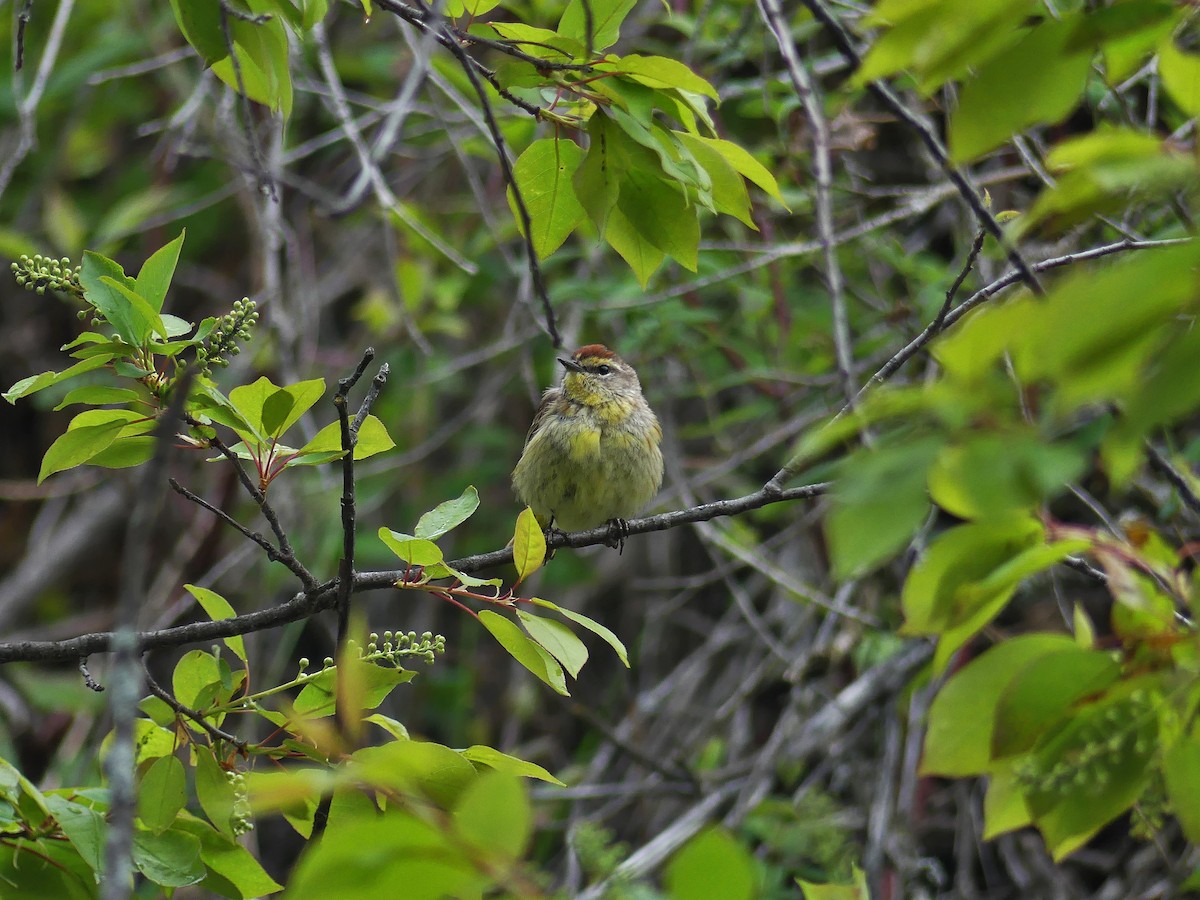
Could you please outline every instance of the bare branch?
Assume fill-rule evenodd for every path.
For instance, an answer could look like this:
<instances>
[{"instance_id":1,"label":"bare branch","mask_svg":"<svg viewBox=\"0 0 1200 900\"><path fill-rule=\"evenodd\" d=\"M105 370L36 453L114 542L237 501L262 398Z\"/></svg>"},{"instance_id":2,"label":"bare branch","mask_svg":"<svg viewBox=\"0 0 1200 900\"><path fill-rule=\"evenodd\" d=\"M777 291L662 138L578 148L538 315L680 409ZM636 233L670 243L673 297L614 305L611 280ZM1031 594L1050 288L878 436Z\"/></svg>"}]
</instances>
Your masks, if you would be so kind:
<instances>
[{"instance_id":1,"label":"bare branch","mask_svg":"<svg viewBox=\"0 0 1200 900\"><path fill-rule=\"evenodd\" d=\"M899 118L915 130L944 173L950 180L970 207L982 226L1000 242L1008 259L1023 280L1035 294L1043 294L1044 290L1034 271L1007 236L989 209L978 189L971 183L969 176L951 162L947 151L931 124L904 105L891 88L881 81L868 82L869 89ZM825 6L822 0L803 0L804 4L826 28L841 53L857 67L861 65L862 56L838 20Z\"/></svg>"},{"instance_id":2,"label":"bare branch","mask_svg":"<svg viewBox=\"0 0 1200 900\"><path fill-rule=\"evenodd\" d=\"M215 621L199 622L137 634L137 646L142 650L178 646L256 632L303 619L337 605L339 581L335 579L298 594L287 601L267 609ZM815 484L786 489L772 493L762 490L738 498L717 501L690 508L628 520L629 535L659 531L723 516L739 514L774 503L813 498L823 494L829 485ZM111 650L113 632L100 632L60 641L17 641L0 643L0 662L69 660ZM604 544L609 537L608 526L602 526L588 531L551 534L546 541L549 548L571 547L576 548ZM511 548L449 561L450 567L470 573L512 562ZM354 593L390 588L406 576L403 570L355 573L352 589Z\"/></svg>"}]
</instances>

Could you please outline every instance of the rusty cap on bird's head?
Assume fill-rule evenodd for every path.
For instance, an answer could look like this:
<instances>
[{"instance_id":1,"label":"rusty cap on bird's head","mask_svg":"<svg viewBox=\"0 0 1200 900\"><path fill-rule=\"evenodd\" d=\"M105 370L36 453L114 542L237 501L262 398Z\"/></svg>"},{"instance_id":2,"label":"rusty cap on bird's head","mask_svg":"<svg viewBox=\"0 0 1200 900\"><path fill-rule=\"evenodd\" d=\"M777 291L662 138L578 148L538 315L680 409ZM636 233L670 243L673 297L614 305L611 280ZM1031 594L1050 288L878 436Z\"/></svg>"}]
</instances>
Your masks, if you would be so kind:
<instances>
[{"instance_id":1,"label":"rusty cap on bird's head","mask_svg":"<svg viewBox=\"0 0 1200 900\"><path fill-rule=\"evenodd\" d=\"M596 343L584 345L575 350L570 359L562 358L557 359L566 369L578 372L585 371L588 366L593 366L606 361L618 361L618 356L605 345Z\"/></svg>"}]
</instances>

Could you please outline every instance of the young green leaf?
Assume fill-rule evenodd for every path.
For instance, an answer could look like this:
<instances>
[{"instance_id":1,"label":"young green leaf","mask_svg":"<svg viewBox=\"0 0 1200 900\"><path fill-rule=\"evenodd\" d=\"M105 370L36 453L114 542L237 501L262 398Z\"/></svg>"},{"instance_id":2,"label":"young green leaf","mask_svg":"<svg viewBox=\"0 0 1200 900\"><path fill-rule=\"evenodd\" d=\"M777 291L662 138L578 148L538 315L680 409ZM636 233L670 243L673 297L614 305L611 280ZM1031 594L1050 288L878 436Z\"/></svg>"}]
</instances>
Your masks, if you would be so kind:
<instances>
[{"instance_id":1,"label":"young green leaf","mask_svg":"<svg viewBox=\"0 0 1200 900\"><path fill-rule=\"evenodd\" d=\"M138 791L138 815L144 824L154 832L159 835L172 825L186 801L186 776L183 764L177 756L169 755L158 758L148 769L142 779Z\"/></svg>"},{"instance_id":2,"label":"young green leaf","mask_svg":"<svg viewBox=\"0 0 1200 900\"><path fill-rule=\"evenodd\" d=\"M679 61L664 57L633 54L596 66L602 70L608 69L626 74L646 85L657 88L679 88L705 95L715 100L719 100L719 96L713 86Z\"/></svg>"},{"instance_id":3,"label":"young green leaf","mask_svg":"<svg viewBox=\"0 0 1200 900\"><path fill-rule=\"evenodd\" d=\"M186 232L186 228L178 237L158 250L145 261L137 277L134 289L155 311L161 312L177 263Z\"/></svg>"},{"instance_id":4,"label":"young green leaf","mask_svg":"<svg viewBox=\"0 0 1200 900\"><path fill-rule=\"evenodd\" d=\"M620 26L636 4L637 0L569 0L558 24L557 32L587 46L588 16L584 6L586 1L591 15L591 45L594 51L605 50L616 42L620 35Z\"/></svg>"},{"instance_id":5,"label":"young green leaf","mask_svg":"<svg viewBox=\"0 0 1200 900\"><path fill-rule=\"evenodd\" d=\"M462 756L478 766L483 766L512 775L534 778L556 785L566 787L565 783L554 776L541 766L518 758L485 745L475 745L461 751Z\"/></svg>"},{"instance_id":6,"label":"young green leaf","mask_svg":"<svg viewBox=\"0 0 1200 900\"><path fill-rule=\"evenodd\" d=\"M479 613L479 619L481 623L514 659L561 695L569 696L563 671L558 662L544 649L528 637L510 620L503 616L488 610L484 610Z\"/></svg>"},{"instance_id":7,"label":"young green leaf","mask_svg":"<svg viewBox=\"0 0 1200 900\"><path fill-rule=\"evenodd\" d=\"M685 844L667 864L665 881L672 900L705 900L719 897L723 900L747 900L759 896L759 885L754 862L745 848L724 829L712 826L699 833Z\"/></svg>"},{"instance_id":8,"label":"young green leaf","mask_svg":"<svg viewBox=\"0 0 1200 900\"><path fill-rule=\"evenodd\" d=\"M429 566L442 562L443 554L440 548L430 540L418 538L407 534L393 531L382 526L378 532L379 539L402 560L410 565L421 566Z\"/></svg>"},{"instance_id":9,"label":"young green leaf","mask_svg":"<svg viewBox=\"0 0 1200 900\"><path fill-rule=\"evenodd\" d=\"M630 665L626 648L622 641L609 629L586 616L577 612L561 607L549 601L539 598L532 598L532 604L553 610L602 638L616 653L627 669Z\"/></svg>"},{"instance_id":10,"label":"young green leaf","mask_svg":"<svg viewBox=\"0 0 1200 900\"><path fill-rule=\"evenodd\" d=\"M212 590L192 584L184 584L185 588L196 600L212 621L235 617L236 613L232 607L226 599ZM224 638L224 641L243 662L247 662L247 656L243 638L240 634Z\"/></svg>"},{"instance_id":11,"label":"young green leaf","mask_svg":"<svg viewBox=\"0 0 1200 900\"><path fill-rule=\"evenodd\" d=\"M467 786L453 812L454 827L459 837L469 845L489 854L497 853L511 861L516 861L525 853L532 833L533 818L527 793L520 781L510 774L499 771L490 771L482 774Z\"/></svg>"},{"instance_id":12,"label":"young green leaf","mask_svg":"<svg viewBox=\"0 0 1200 900\"><path fill-rule=\"evenodd\" d=\"M571 630L561 623L533 615L522 610L517 610L517 616L531 637L541 646L554 656L573 677L577 677L588 656L587 648Z\"/></svg>"},{"instance_id":13,"label":"young green leaf","mask_svg":"<svg viewBox=\"0 0 1200 900\"><path fill-rule=\"evenodd\" d=\"M118 306L118 316L129 332L128 342L139 346L147 342L152 334L158 334L164 338L168 337L166 327L158 311L152 308L149 303L132 289L126 285L124 279L119 280L108 276L101 276L101 282L120 296L124 303L124 307Z\"/></svg>"},{"instance_id":14,"label":"young green leaf","mask_svg":"<svg viewBox=\"0 0 1200 900\"><path fill-rule=\"evenodd\" d=\"M416 526L414 533L417 538L435 540L467 520L479 506L479 497L475 486L468 486L458 498L444 502L421 516Z\"/></svg>"},{"instance_id":15,"label":"young green leaf","mask_svg":"<svg viewBox=\"0 0 1200 900\"><path fill-rule=\"evenodd\" d=\"M513 546L514 564L516 568L519 582L523 581L531 574L543 565L546 553L545 537L541 527L531 509L526 507L518 516L514 533Z\"/></svg>"},{"instance_id":16,"label":"young green leaf","mask_svg":"<svg viewBox=\"0 0 1200 900\"><path fill-rule=\"evenodd\" d=\"M513 165L513 174L531 220L531 238L538 257L544 259L557 249L586 216L586 212L575 195L572 180L583 158L583 152L578 145L569 139L547 138L533 142L522 154ZM510 205L516 215L516 205L510 189Z\"/></svg>"},{"instance_id":17,"label":"young green leaf","mask_svg":"<svg viewBox=\"0 0 1200 900\"><path fill-rule=\"evenodd\" d=\"M60 372L49 371L21 379L15 383L1 396L13 405L17 400L85 373L102 367L110 361L115 354L107 353L103 355L89 357Z\"/></svg>"},{"instance_id":18,"label":"young green leaf","mask_svg":"<svg viewBox=\"0 0 1200 900\"><path fill-rule=\"evenodd\" d=\"M306 444L297 451L299 455L288 465L317 465L342 458L340 423L336 420L324 427ZM368 415L361 425L354 448L354 460L360 460L394 448L395 444L381 421L375 415Z\"/></svg>"},{"instance_id":19,"label":"young green leaf","mask_svg":"<svg viewBox=\"0 0 1200 900\"><path fill-rule=\"evenodd\" d=\"M54 409L61 410L68 406L76 404L85 404L91 406L134 402L141 396L138 392L130 389L95 385L89 385L71 390Z\"/></svg>"}]
</instances>

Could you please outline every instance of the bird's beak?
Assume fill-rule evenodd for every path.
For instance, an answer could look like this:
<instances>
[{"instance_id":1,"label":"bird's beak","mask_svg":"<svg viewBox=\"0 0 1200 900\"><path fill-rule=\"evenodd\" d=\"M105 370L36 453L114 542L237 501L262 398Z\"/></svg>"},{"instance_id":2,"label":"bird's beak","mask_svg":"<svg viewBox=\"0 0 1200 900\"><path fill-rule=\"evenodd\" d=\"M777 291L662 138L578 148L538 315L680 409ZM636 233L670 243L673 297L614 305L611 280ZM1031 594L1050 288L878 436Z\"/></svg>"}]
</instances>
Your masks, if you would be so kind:
<instances>
[{"instance_id":1,"label":"bird's beak","mask_svg":"<svg viewBox=\"0 0 1200 900\"><path fill-rule=\"evenodd\" d=\"M583 372L584 368L572 359L562 358L558 358L558 362L567 370L577 372Z\"/></svg>"}]
</instances>

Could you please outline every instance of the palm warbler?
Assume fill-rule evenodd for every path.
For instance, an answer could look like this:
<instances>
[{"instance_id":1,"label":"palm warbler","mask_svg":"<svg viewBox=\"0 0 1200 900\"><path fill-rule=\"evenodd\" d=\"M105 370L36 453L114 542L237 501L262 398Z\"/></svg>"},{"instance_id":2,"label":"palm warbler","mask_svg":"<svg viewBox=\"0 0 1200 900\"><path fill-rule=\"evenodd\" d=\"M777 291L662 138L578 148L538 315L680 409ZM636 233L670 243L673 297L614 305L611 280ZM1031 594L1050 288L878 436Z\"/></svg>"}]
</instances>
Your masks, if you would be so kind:
<instances>
[{"instance_id":1,"label":"palm warbler","mask_svg":"<svg viewBox=\"0 0 1200 900\"><path fill-rule=\"evenodd\" d=\"M590 529L608 521L614 527L613 546L623 538L624 520L638 513L658 492L664 472L660 445L662 434L658 420L644 398L636 371L602 344L580 346L569 359L558 359L566 370L561 385L546 390L527 437L524 450L511 478L519 501L530 507L543 528L557 527L569 531Z\"/></svg>"}]
</instances>

